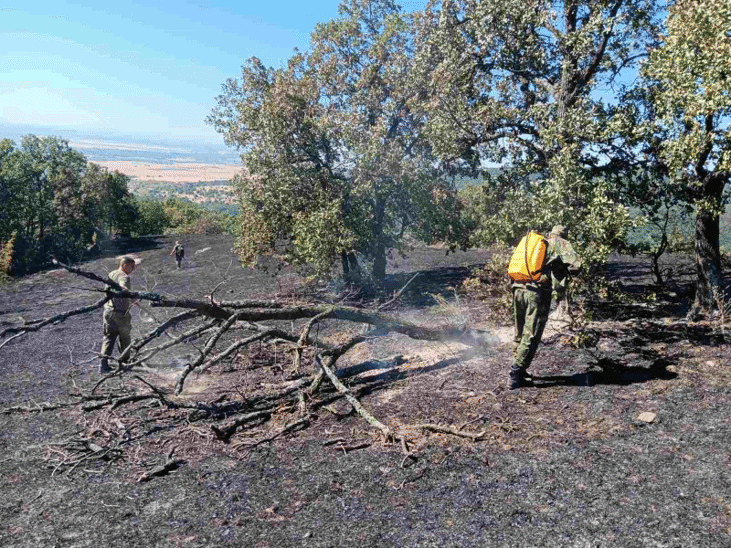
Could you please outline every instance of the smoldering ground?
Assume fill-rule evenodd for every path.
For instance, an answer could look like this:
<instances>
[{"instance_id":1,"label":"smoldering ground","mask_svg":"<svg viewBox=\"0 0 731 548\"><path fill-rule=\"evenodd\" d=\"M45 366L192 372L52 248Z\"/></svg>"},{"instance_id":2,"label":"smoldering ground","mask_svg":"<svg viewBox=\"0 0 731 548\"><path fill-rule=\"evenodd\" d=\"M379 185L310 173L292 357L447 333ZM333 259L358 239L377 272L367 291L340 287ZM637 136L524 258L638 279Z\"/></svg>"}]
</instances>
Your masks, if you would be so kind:
<instances>
[{"instance_id":1,"label":"smoldering ground","mask_svg":"<svg viewBox=\"0 0 731 548\"><path fill-rule=\"evenodd\" d=\"M415 428L410 449L417 459L405 459L399 445L385 443L335 392L310 425L253 447L247 442L265 437L264 426L220 442L193 414L169 415L156 398L90 412L76 406L39 412L44 404L57 404L98 381L94 356L100 342L100 316L81 316L15 340L1 350L0 408L27 407L28 411L0 414L0 451L2 488L0 542L4 546L81 546L126 544L132 546L618 546L727 546L731 524L729 513L729 353L718 324L682 321L680 316L628 304L589 328L593 345L584 348L571 330L548 333L531 370L547 380L515 393L503 389L510 358L510 319L498 320L490 304L453 296L461 268L484 261L480 254L445 256L443 250L420 249L395 272L434 271L390 312L419 324L442 323L456 306L471 323L494 334L497 340L481 352L455 344L416 341L395 333L356 347L341 368L364 366L347 384L369 411L393 428L429 423L484 435L480 440ZM286 286L230 263L230 239L200 235L185 244L199 261L176 272L166 239L138 252L148 276L134 281L164 295L203 297L225 278L231 279L215 294L284 299L300 289L292 275ZM2 321L30 320L79 306L91 298L80 282L64 272L45 272L2 288ZM196 378L198 393L237 402L268 386L290 382L288 359L255 347L236 362ZM57 465L81 443L87 456L97 456L91 443L126 440L124 451L82 461L72 469ZM180 466L148 481L137 480L165 464L170 453ZM114 267L110 256L83 265L99 273ZM600 381L589 386L573 381L591 369ZM134 320L138 333L149 328L141 317ZM651 423L637 419L645 411L655 415ZM282 422L296 410L281 409ZM196 256L195 249L212 248Z\"/></svg>"}]
</instances>

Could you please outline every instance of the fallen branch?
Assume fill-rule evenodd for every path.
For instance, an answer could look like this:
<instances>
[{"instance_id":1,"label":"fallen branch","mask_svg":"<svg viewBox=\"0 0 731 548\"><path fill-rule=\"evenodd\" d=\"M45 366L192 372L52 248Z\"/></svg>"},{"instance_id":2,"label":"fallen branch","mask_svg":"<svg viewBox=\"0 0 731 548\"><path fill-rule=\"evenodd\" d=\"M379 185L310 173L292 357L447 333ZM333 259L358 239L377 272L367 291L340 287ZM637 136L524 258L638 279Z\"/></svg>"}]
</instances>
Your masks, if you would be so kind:
<instances>
[{"instance_id":1,"label":"fallen branch","mask_svg":"<svg viewBox=\"0 0 731 548\"><path fill-rule=\"evenodd\" d=\"M392 438L392 433L390 429L368 412L352 394L348 388L340 381L330 367L324 363L320 356L316 356L315 360L317 364L324 372L335 387L345 398L359 415L364 418L367 422L381 431L383 438L387 440Z\"/></svg>"},{"instance_id":2,"label":"fallen branch","mask_svg":"<svg viewBox=\"0 0 731 548\"><path fill-rule=\"evenodd\" d=\"M403 294L407 288L419 275L418 271L417 273L413 275L401 289L390 299L379 306L378 306L377 310L381 310L386 308L390 305L398 300Z\"/></svg>"},{"instance_id":3,"label":"fallen branch","mask_svg":"<svg viewBox=\"0 0 731 548\"><path fill-rule=\"evenodd\" d=\"M456 436L470 439L473 441L481 441L487 433L487 431L483 431L479 433L464 432L461 429L449 426L445 426L434 424L420 424L415 427L435 432L450 434Z\"/></svg>"},{"instance_id":4,"label":"fallen branch","mask_svg":"<svg viewBox=\"0 0 731 548\"><path fill-rule=\"evenodd\" d=\"M271 435L255 441L251 443L243 442L239 445L246 445L248 449L262 444L270 442L282 435L307 424L310 422L310 416L306 416L284 426L283 428Z\"/></svg>"},{"instance_id":5,"label":"fallen branch","mask_svg":"<svg viewBox=\"0 0 731 548\"><path fill-rule=\"evenodd\" d=\"M20 406L16 406L0 410L0 414L24 413L48 411L71 407L78 404L78 402L68 402L56 404L50 404L46 402L41 402L43 403L37 404L33 407Z\"/></svg>"},{"instance_id":6,"label":"fallen branch","mask_svg":"<svg viewBox=\"0 0 731 548\"><path fill-rule=\"evenodd\" d=\"M227 425L220 428L214 425L210 426L219 441L228 442L231 437L238 429L240 427L256 419L263 418L268 418L272 415L272 410L264 410L250 413L246 415L239 417Z\"/></svg>"},{"instance_id":7,"label":"fallen branch","mask_svg":"<svg viewBox=\"0 0 731 548\"><path fill-rule=\"evenodd\" d=\"M6 329L0 333L0 338L10 334L16 335L7 339L0 344L0 349L12 340L25 333L37 331L48 325L62 322L71 317L82 314L101 308L111 297L105 297L91 305L82 307L41 320L37 320L32 323L17 327L11 327Z\"/></svg>"},{"instance_id":8,"label":"fallen branch","mask_svg":"<svg viewBox=\"0 0 731 548\"><path fill-rule=\"evenodd\" d=\"M164 476L175 470L185 463L186 461L182 459L172 459L174 448L168 455L164 464L156 467L140 476L137 480L137 482L146 482L155 477L159 477Z\"/></svg>"}]
</instances>

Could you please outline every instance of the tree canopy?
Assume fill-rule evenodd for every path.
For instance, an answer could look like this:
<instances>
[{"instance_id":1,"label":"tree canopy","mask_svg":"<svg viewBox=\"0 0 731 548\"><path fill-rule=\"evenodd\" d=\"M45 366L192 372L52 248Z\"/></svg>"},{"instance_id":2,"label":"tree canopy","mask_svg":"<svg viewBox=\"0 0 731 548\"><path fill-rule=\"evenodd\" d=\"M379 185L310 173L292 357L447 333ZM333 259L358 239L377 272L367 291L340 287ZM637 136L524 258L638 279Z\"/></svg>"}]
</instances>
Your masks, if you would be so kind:
<instances>
[{"instance_id":1,"label":"tree canopy","mask_svg":"<svg viewBox=\"0 0 731 548\"><path fill-rule=\"evenodd\" d=\"M480 2L449 0L432 3L420 20L421 72L427 85L422 110L429 118L427 125L428 136L440 158L472 168L478 174L487 165L501 165L500 176L485 176L485 184L469 198L481 204L473 214L481 227L475 242L512 241L529 227L548 229L552 224L564 224L601 257L621 238L628 216L625 208L620 205L609 177L613 175L614 146L609 130L609 104L616 99L611 89L625 73L635 69L638 61L655 42L658 25L656 1L650 0L551 1L535 0L484 0Z\"/></svg>"},{"instance_id":2,"label":"tree canopy","mask_svg":"<svg viewBox=\"0 0 731 548\"><path fill-rule=\"evenodd\" d=\"M387 249L403 247L405 234L461 246L513 242L528 228L547 229L555 223L570 227L588 263L601 263L611 251L626 245L628 232L637 222L658 226L662 236L651 250L654 260L667 249L669 218L677 212L695 211L695 243L698 272L697 302L709 306L721 280L718 220L728 178L729 80L725 63L729 53L729 4L727 0L480 0L432 0L423 11L404 13L391 1L347 0L341 4L339 17L316 27L308 52L295 53L284 68L272 69L253 57L244 64L240 80L228 80L209 119L232 145L239 147L247 170L238 181L243 213L239 248L242 259L251 264L258 254L278 247L284 259L326 270L340 257L346 274L358 268L358 257L373 261L373 275L383 276ZM454 182L467 176L477 182L457 194Z\"/></svg>"},{"instance_id":3,"label":"tree canopy","mask_svg":"<svg viewBox=\"0 0 731 548\"><path fill-rule=\"evenodd\" d=\"M659 165L659 170L668 181L672 193L695 210L695 248L697 273L696 305L707 308L715 304L721 284L721 260L719 244L719 219L725 207L724 191L731 175L731 153L729 149L731 133L731 73L727 62L731 53L731 4L726 0L677 0L668 10L667 29L660 46L652 52L643 72L643 89L652 108L652 115L643 128L650 145L647 150L651 159Z\"/></svg>"},{"instance_id":4,"label":"tree canopy","mask_svg":"<svg viewBox=\"0 0 731 548\"><path fill-rule=\"evenodd\" d=\"M50 261L51 254L67 260L77 258L93 240L95 233L129 232L137 214L127 189L128 177L117 172L109 173L106 169L87 161L83 155L70 147L67 141L54 137L40 137L29 135L23 137L19 146L8 138L0 142L0 199L4 199L0 218L0 246L9 258L3 268L15 274L22 274Z\"/></svg>"},{"instance_id":5,"label":"tree canopy","mask_svg":"<svg viewBox=\"0 0 731 548\"><path fill-rule=\"evenodd\" d=\"M227 80L210 120L230 143L239 147L248 173L238 179L244 223L239 247L243 260L251 263L259 253L273 248L278 241L285 240L284 257L296 263L314 265L319 272L327 271L340 257L345 274L358 275L359 257L372 263L372 276L384 277L387 250L404 246L404 236L409 233L428 242L443 240L460 243L461 231L455 189L435 160L429 144L422 136L425 119L411 109L414 50L410 19L391 1L348 0L340 5L340 18L318 25L311 38L311 52L294 55L285 69L273 70L254 58L245 63L240 80Z\"/></svg>"}]
</instances>

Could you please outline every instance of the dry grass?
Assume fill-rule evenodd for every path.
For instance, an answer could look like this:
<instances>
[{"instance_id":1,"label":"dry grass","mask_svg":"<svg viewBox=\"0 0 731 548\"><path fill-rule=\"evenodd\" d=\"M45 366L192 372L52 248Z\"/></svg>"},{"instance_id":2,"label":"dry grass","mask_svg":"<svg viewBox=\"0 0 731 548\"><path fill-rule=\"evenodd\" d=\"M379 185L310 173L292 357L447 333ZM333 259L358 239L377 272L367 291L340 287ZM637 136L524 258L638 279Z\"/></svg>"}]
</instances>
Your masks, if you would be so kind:
<instances>
[{"instance_id":1,"label":"dry grass","mask_svg":"<svg viewBox=\"0 0 731 548\"><path fill-rule=\"evenodd\" d=\"M209 181L231 180L241 169L239 165L220 165L193 163L154 164L129 161L99 161L98 164L112 171L118 171L134 179L162 182L179 183L191 183Z\"/></svg>"}]
</instances>

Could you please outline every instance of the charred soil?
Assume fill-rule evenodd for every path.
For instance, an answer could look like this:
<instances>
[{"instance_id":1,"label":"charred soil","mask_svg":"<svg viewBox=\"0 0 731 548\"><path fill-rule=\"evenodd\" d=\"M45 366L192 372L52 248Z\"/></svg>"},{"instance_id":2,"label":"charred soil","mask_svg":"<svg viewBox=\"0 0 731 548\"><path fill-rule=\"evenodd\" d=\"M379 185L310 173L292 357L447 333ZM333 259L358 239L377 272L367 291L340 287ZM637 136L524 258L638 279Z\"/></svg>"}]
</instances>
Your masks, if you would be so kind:
<instances>
[{"instance_id":1,"label":"charred soil","mask_svg":"<svg viewBox=\"0 0 731 548\"><path fill-rule=\"evenodd\" d=\"M163 406L180 368L194 357L200 345L193 341L181 351L161 352L142 369L105 382L96 402L88 396L99 379L97 354L101 340L101 312L80 315L14 339L0 349L0 545L9 547L126 545L138 547L211 546L285 547L396 546L722 547L731 545L731 356L725 315L706 321L686 320L688 265L676 256L667 265L671 283L659 290L650 283L647 263L622 257L612 257L608 290L580 304L588 322L551 321L531 370L534 385L511 392L505 386L511 359L512 326L500 296L482 299L458 290L474 268L488 262L487 251L447 254L440 248L416 248L406 257L391 260L389 282L394 292L419 272L388 313L418 325L468 325L491 333L480 348L449 342L420 341L396 333L363 342L338 361L339 373L354 396L379 420L406 435L410 457L361 418L335 389L325 386L315 399L301 402L309 411L305 422L299 405L283 405L224 439L215 432L227 418L210 416L213 402L217 413L277 396L315 368L304 356L303 371L296 375L286 345L253 345L205 372L193 372L181 397L190 407ZM132 250L142 261L133 278L136 288L169 296L205 299L214 291L221 298L275 299L285 302L338 302L345 290L336 284L313 284L284 269L276 278L262 271L243 269L233 258L231 237L185 236L186 258L180 271L169 253L173 240L155 237L82 264L84 269L103 275L115 268L115 254ZM64 270L51 270L0 287L0 329L74 309L100 299L89 283ZM164 312L146 307L133 313L133 337L145 332ZM315 335L330 344L357 327L329 319ZM123 402L131 386L145 397ZM372 301L350 303L372 308Z\"/></svg>"}]
</instances>

